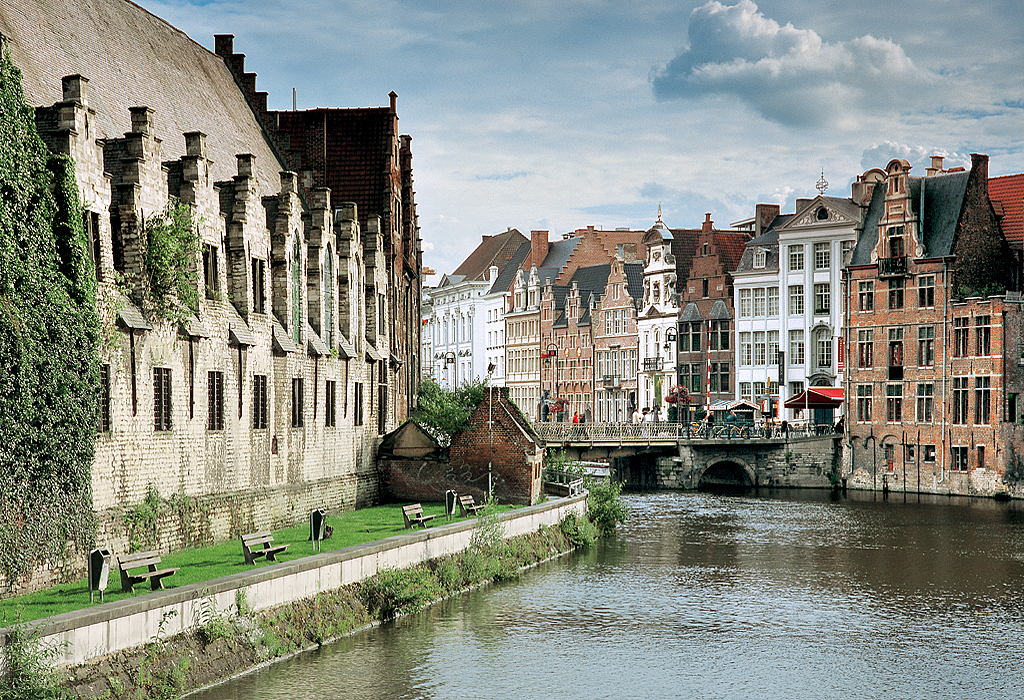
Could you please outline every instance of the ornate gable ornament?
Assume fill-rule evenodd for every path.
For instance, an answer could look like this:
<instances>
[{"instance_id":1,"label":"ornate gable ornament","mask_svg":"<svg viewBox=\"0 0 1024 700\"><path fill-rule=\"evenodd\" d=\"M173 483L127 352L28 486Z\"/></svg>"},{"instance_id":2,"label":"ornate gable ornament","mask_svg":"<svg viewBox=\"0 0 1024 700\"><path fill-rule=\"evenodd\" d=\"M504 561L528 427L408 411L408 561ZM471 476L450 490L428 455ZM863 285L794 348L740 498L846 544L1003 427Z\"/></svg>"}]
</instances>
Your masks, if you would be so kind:
<instances>
[{"instance_id":1,"label":"ornate gable ornament","mask_svg":"<svg viewBox=\"0 0 1024 700\"><path fill-rule=\"evenodd\" d=\"M791 224L786 228L805 227L823 225L850 224L855 223L851 218L819 201L815 201Z\"/></svg>"}]
</instances>

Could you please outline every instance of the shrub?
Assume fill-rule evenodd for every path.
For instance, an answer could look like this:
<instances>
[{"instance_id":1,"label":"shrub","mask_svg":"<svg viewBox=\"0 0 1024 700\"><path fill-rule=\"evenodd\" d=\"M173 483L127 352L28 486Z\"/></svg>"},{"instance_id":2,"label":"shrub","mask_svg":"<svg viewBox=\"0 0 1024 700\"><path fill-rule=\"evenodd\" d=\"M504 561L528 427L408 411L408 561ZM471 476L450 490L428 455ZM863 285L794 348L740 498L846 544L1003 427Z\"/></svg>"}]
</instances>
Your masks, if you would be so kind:
<instances>
[{"instance_id":1,"label":"shrub","mask_svg":"<svg viewBox=\"0 0 1024 700\"><path fill-rule=\"evenodd\" d=\"M625 523L629 512L621 498L622 483L609 481L599 485L592 485L589 493L588 504L589 517L603 536L611 534L619 523Z\"/></svg>"}]
</instances>

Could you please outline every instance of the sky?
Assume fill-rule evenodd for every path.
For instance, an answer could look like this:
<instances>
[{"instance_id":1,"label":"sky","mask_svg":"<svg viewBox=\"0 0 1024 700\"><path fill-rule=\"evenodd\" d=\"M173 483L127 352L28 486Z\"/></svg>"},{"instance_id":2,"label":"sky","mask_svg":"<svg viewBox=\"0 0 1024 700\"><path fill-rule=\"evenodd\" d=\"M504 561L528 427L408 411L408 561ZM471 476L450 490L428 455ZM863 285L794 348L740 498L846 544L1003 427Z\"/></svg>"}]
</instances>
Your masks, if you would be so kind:
<instances>
[{"instance_id":1,"label":"sky","mask_svg":"<svg viewBox=\"0 0 1024 700\"><path fill-rule=\"evenodd\" d=\"M708 212L719 229L752 216L756 203L775 203L793 213L796 199L814 197L820 177L829 182L828 196L848 197L855 177L896 157L907 159L922 176L932 155L944 155L946 167L969 166L971 152L990 155L990 176L1024 172L1024 15L1019 0L861 0L855 3L749 0L530 0L523 2L464 0L134 0L212 51L214 34L234 34L234 51L246 54L246 71L257 73L257 90L268 91L270 109L290 109L294 87L299 109L386 106L390 90L397 92L401 133L412 135L413 173L425 265L439 273L423 281L431 285L455 269L486 236L507 231L548 230L553 239L580 227L650 229L660 208L670 228L698 228Z\"/></svg>"}]
</instances>

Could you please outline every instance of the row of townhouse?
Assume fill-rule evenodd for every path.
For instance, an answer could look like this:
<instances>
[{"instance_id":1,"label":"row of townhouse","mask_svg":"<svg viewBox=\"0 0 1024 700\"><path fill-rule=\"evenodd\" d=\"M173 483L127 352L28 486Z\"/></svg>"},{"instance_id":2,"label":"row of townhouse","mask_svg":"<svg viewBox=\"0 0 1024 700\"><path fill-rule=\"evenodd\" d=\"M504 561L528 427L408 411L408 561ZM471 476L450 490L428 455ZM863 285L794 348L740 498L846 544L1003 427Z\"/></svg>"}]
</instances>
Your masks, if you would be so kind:
<instances>
[{"instance_id":1,"label":"row of townhouse","mask_svg":"<svg viewBox=\"0 0 1024 700\"><path fill-rule=\"evenodd\" d=\"M909 177L910 164L899 160L855 178L848 198L826 196L823 178L818 198L797 200L793 214L782 214L778 205L758 204L752 218L718 231L708 214L700 229L669 229L659 217L649 231L600 232L588 227L549 243L546 231L518 238L519 256L493 260L485 351L493 382L510 385L512 398L528 416L541 421L553 405L591 421L625 421L636 407L663 408L685 386L690 414L709 406L747 399L779 419L830 422L841 414L871 431L882 425L948 425L937 439L922 443L921 454L983 465L995 437L980 445L976 429L968 439L956 425L985 425L997 437L998 422L1019 423L1017 373L1022 342L1016 329L1024 226L1024 175L988 179L986 156L975 156L971 169L943 170L941 157L934 158L924 177ZM954 376L967 350L946 350L954 325L981 338L986 363L1014 369L979 371L981 360L969 361L972 375ZM879 325L882 311L920 318L941 312L944 322ZM937 381L917 381L924 367L947 372ZM1000 311L968 311L954 320L955 309L975 304ZM902 399L922 411L911 421ZM906 369L913 346L919 368ZM879 243L879 231L895 233ZM615 246L600 242L618 235Z\"/></svg>"},{"instance_id":2,"label":"row of townhouse","mask_svg":"<svg viewBox=\"0 0 1024 700\"><path fill-rule=\"evenodd\" d=\"M412 184L410 139L399 135L395 96L382 108L271 112L228 35L217 36L211 53L173 27L126 0L85 0L62 4L58 14L35 0L10 0L0 7L1 51L22 73L26 101L36 106L37 129L50 149L73 157L104 322L98 427L91 489L100 542L118 552L129 547L122 516L152 491L189 498L201 505L202 515L191 531L161 522L158 547L172 547L295 523L316 507L333 511L377 502L379 489L374 452L381 436L401 423L414 406L419 380L419 241ZM187 204L202 245L192 267L200 300L183 323L158 316L150 302L146 230L173 199ZM300 125L314 117L322 127L311 131Z\"/></svg>"}]
</instances>

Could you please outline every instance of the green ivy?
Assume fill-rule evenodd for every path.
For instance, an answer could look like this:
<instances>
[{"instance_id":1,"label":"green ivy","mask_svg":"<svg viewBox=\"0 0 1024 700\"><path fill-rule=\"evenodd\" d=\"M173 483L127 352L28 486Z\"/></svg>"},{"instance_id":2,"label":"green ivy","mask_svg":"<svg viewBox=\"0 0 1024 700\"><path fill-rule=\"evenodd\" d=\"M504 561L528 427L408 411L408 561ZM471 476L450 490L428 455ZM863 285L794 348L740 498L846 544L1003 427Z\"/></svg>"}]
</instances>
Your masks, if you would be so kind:
<instances>
[{"instance_id":1,"label":"green ivy","mask_svg":"<svg viewBox=\"0 0 1024 700\"><path fill-rule=\"evenodd\" d=\"M91 488L99 375L98 355L99 321L95 306L96 282L91 270L73 164L66 156L52 156L36 132L33 108L25 103L20 72L0 45L0 171L0 571L10 586L42 563L58 564L67 560L69 546L83 553L94 543L96 530Z\"/></svg>"},{"instance_id":2,"label":"green ivy","mask_svg":"<svg viewBox=\"0 0 1024 700\"><path fill-rule=\"evenodd\" d=\"M190 206L172 197L163 211L159 214L148 218L143 226L146 243L146 269L148 273L150 294L159 317L180 321L198 307L200 297L197 282L196 262L201 250L201 238Z\"/></svg>"}]
</instances>

